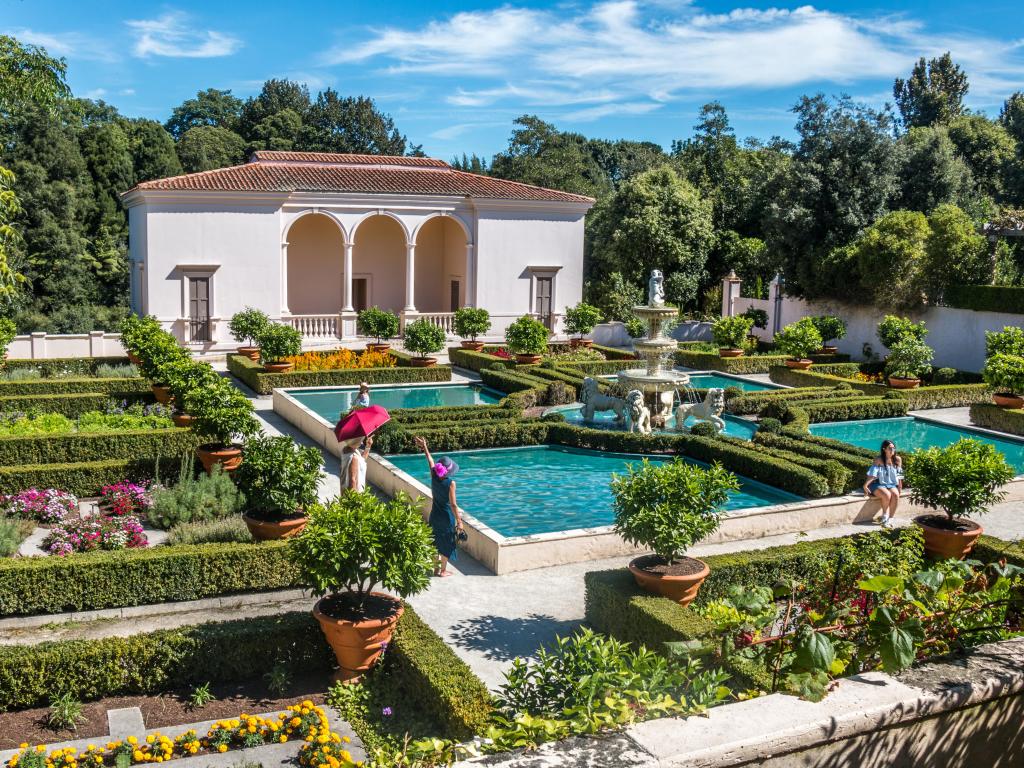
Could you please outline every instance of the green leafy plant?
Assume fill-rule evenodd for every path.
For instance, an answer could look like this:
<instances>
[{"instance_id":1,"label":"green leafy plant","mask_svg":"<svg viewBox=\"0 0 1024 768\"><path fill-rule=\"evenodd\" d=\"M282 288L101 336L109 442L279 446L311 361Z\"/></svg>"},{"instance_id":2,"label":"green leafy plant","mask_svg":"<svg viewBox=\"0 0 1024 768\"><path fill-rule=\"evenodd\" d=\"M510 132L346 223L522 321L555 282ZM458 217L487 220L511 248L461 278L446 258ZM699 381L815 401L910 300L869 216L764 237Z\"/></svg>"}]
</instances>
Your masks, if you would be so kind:
<instances>
[{"instance_id":1,"label":"green leafy plant","mask_svg":"<svg viewBox=\"0 0 1024 768\"><path fill-rule=\"evenodd\" d=\"M741 349L753 325L753 319L741 315L722 317L713 323L711 330L713 339L719 348L732 349Z\"/></svg>"},{"instance_id":2,"label":"green leafy plant","mask_svg":"<svg viewBox=\"0 0 1024 768\"><path fill-rule=\"evenodd\" d=\"M435 553L431 532L422 517L417 504L403 494L384 502L371 492L347 493L327 504L315 504L308 508L309 521L303 531L289 542L289 554L298 569L301 581L317 596L331 596L354 611L362 612L367 597L377 584L403 598L424 590L429 584L429 572L434 563Z\"/></svg>"},{"instance_id":3,"label":"green leafy plant","mask_svg":"<svg viewBox=\"0 0 1024 768\"><path fill-rule=\"evenodd\" d=\"M284 696L290 686L292 681L288 666L279 662L274 665L269 672L264 675L264 679L267 683L268 692L276 696Z\"/></svg>"},{"instance_id":4,"label":"green leafy plant","mask_svg":"<svg viewBox=\"0 0 1024 768\"><path fill-rule=\"evenodd\" d=\"M210 682L195 687L190 694L188 698L187 703L190 709L200 709L216 699L210 688Z\"/></svg>"},{"instance_id":5,"label":"green leafy plant","mask_svg":"<svg viewBox=\"0 0 1024 768\"><path fill-rule=\"evenodd\" d=\"M446 339L446 335L443 329L424 318L421 318L405 326L403 345L409 351L419 353L419 358L424 358L443 349Z\"/></svg>"},{"instance_id":6,"label":"green leafy plant","mask_svg":"<svg viewBox=\"0 0 1024 768\"><path fill-rule=\"evenodd\" d=\"M611 485L614 498L615 531L629 543L650 549L665 562L671 564L684 556L687 549L713 533L719 528L729 494L739 489L739 483L735 475L716 463L707 469L675 459L669 462L652 463L645 459L641 468L630 465L625 476L614 476Z\"/></svg>"},{"instance_id":7,"label":"green leafy plant","mask_svg":"<svg viewBox=\"0 0 1024 768\"><path fill-rule=\"evenodd\" d=\"M543 355L547 350L549 332L547 327L539 321L529 316L523 316L506 327L505 335L507 348L515 354L528 355Z\"/></svg>"},{"instance_id":8,"label":"green leafy plant","mask_svg":"<svg viewBox=\"0 0 1024 768\"><path fill-rule=\"evenodd\" d=\"M768 319L768 314L765 310L753 307L750 307L739 316L749 318L752 322L752 327L763 329L767 329Z\"/></svg>"},{"instance_id":9,"label":"green leafy plant","mask_svg":"<svg viewBox=\"0 0 1024 768\"><path fill-rule=\"evenodd\" d=\"M596 307L582 301L573 307L567 307L565 313L565 331L570 334L577 334L580 338L593 331L594 327L603 320L602 312Z\"/></svg>"},{"instance_id":10,"label":"green leafy plant","mask_svg":"<svg viewBox=\"0 0 1024 768\"><path fill-rule=\"evenodd\" d=\"M933 358L933 350L917 338L908 337L894 343L885 365L886 376L907 379L918 378L931 370L931 362Z\"/></svg>"},{"instance_id":11,"label":"green leafy plant","mask_svg":"<svg viewBox=\"0 0 1024 768\"><path fill-rule=\"evenodd\" d=\"M229 331L235 341L241 344L248 341L248 346L258 345L258 340L261 334L270 323L268 315L262 311L251 307L248 307L242 311L235 313L229 321Z\"/></svg>"},{"instance_id":12,"label":"green leafy plant","mask_svg":"<svg viewBox=\"0 0 1024 768\"><path fill-rule=\"evenodd\" d=\"M982 371L984 381L1000 393L1011 394L1024 394L1024 357L1012 354L997 352L987 359Z\"/></svg>"},{"instance_id":13,"label":"green leafy plant","mask_svg":"<svg viewBox=\"0 0 1024 768\"><path fill-rule=\"evenodd\" d=\"M252 535L245 523L239 516L233 515L221 519L193 522L185 522L177 524L169 530L167 544L172 545L190 545L212 543L240 543L247 544L252 542ZM218 466L217 473L223 475Z\"/></svg>"},{"instance_id":14,"label":"green leafy plant","mask_svg":"<svg viewBox=\"0 0 1024 768\"><path fill-rule=\"evenodd\" d=\"M643 320L637 317L634 317L627 320L624 325L627 333L634 339L643 338L647 332L647 327Z\"/></svg>"},{"instance_id":15,"label":"green leafy plant","mask_svg":"<svg viewBox=\"0 0 1024 768\"><path fill-rule=\"evenodd\" d=\"M160 368L160 374L164 384L168 387L172 396L177 404L183 404L188 394L194 390L208 386L220 377L208 363L198 361L187 358L173 360Z\"/></svg>"},{"instance_id":16,"label":"green leafy plant","mask_svg":"<svg viewBox=\"0 0 1024 768\"><path fill-rule=\"evenodd\" d=\"M833 340L839 340L845 337L847 332L847 328L846 324L840 317L831 315L816 316L811 318L812 322L822 338L823 344Z\"/></svg>"},{"instance_id":17,"label":"green leafy plant","mask_svg":"<svg viewBox=\"0 0 1024 768\"><path fill-rule=\"evenodd\" d=\"M0 558L10 557L17 553L21 544L31 533L35 526L31 521L0 518Z\"/></svg>"},{"instance_id":18,"label":"green leafy plant","mask_svg":"<svg viewBox=\"0 0 1024 768\"><path fill-rule=\"evenodd\" d=\"M173 362L190 360L189 352L180 346L174 336L158 327L149 331L147 335L140 340L136 354L141 358L139 366L143 375L152 382L162 384L162 372L164 368Z\"/></svg>"},{"instance_id":19,"label":"green leafy plant","mask_svg":"<svg viewBox=\"0 0 1024 768\"><path fill-rule=\"evenodd\" d=\"M171 536L182 543L198 543L198 541L188 541L191 532L183 524L197 524L237 516L242 510L244 498L231 478L218 466L213 467L210 473L201 473L197 478L192 471L192 458L188 457L177 485L169 488L157 487L152 492L152 506L146 514L151 525L164 529L173 529ZM222 541L227 539L217 538L208 540ZM250 535L241 541L252 540Z\"/></svg>"},{"instance_id":20,"label":"green leafy plant","mask_svg":"<svg viewBox=\"0 0 1024 768\"><path fill-rule=\"evenodd\" d=\"M104 363L97 365L95 374L97 378L105 378L109 379L118 378L136 378L140 376L140 372L136 366L132 364L125 364L115 365Z\"/></svg>"},{"instance_id":21,"label":"green leafy plant","mask_svg":"<svg viewBox=\"0 0 1024 768\"><path fill-rule=\"evenodd\" d=\"M1006 326L1000 332L985 331L986 345L986 357L991 357L997 354L1011 355L1024 357L1024 329L1012 326Z\"/></svg>"},{"instance_id":22,"label":"green leafy plant","mask_svg":"<svg viewBox=\"0 0 1024 768\"><path fill-rule=\"evenodd\" d=\"M286 518L313 504L317 498L317 490L324 477L320 451L315 446L301 447L290 437L261 435L247 440L243 449L243 462L235 473L235 481L246 498L246 510L264 519Z\"/></svg>"},{"instance_id":23,"label":"green leafy plant","mask_svg":"<svg viewBox=\"0 0 1024 768\"><path fill-rule=\"evenodd\" d=\"M822 347L823 339L812 318L804 317L798 321L788 325L775 335L775 344L778 349L793 359L798 360L806 359L811 354Z\"/></svg>"},{"instance_id":24,"label":"green leafy plant","mask_svg":"<svg viewBox=\"0 0 1024 768\"><path fill-rule=\"evenodd\" d=\"M0 360L6 357L8 347L18 333L14 321L6 317L0 317Z\"/></svg>"},{"instance_id":25,"label":"green leafy plant","mask_svg":"<svg viewBox=\"0 0 1024 768\"><path fill-rule=\"evenodd\" d=\"M373 306L358 313L357 324L358 330L362 335L374 337L379 345L384 340L391 339L399 333L399 317L392 312Z\"/></svg>"},{"instance_id":26,"label":"green leafy plant","mask_svg":"<svg viewBox=\"0 0 1024 768\"><path fill-rule=\"evenodd\" d=\"M455 311L453 321L455 333L462 338L467 338L475 342L478 336L487 333L491 327L490 315L486 309L470 307L461 307Z\"/></svg>"},{"instance_id":27,"label":"green leafy plant","mask_svg":"<svg viewBox=\"0 0 1024 768\"><path fill-rule=\"evenodd\" d=\"M908 318L891 315L886 315L877 327L877 335L882 344L891 350L900 341L911 339L922 341L928 332L923 322L915 323Z\"/></svg>"},{"instance_id":28,"label":"green leafy plant","mask_svg":"<svg viewBox=\"0 0 1024 768\"><path fill-rule=\"evenodd\" d=\"M219 377L216 381L187 393L184 399L184 410L193 416L193 429L200 434L210 437L213 443L223 446L230 446L236 436L248 437L259 432L259 427L253 415L253 405L245 395L227 381Z\"/></svg>"},{"instance_id":29,"label":"green leafy plant","mask_svg":"<svg viewBox=\"0 0 1024 768\"><path fill-rule=\"evenodd\" d=\"M949 446L930 448L916 451L904 457L905 480L910 487L913 502L929 508L943 511L951 523L957 518L970 518L987 511L989 507L1005 498L1005 493L1000 488L1014 478L1016 473L994 445L964 438Z\"/></svg>"},{"instance_id":30,"label":"green leafy plant","mask_svg":"<svg viewBox=\"0 0 1024 768\"><path fill-rule=\"evenodd\" d=\"M47 725L56 730L77 730L77 726L83 719L81 702L71 696L70 691L51 697L47 717Z\"/></svg>"},{"instance_id":31,"label":"green leafy plant","mask_svg":"<svg viewBox=\"0 0 1024 768\"><path fill-rule=\"evenodd\" d=\"M302 337L298 330L287 325L271 323L264 327L256 338L257 343L260 348L260 358L262 363L274 363L301 353Z\"/></svg>"},{"instance_id":32,"label":"green leafy plant","mask_svg":"<svg viewBox=\"0 0 1024 768\"><path fill-rule=\"evenodd\" d=\"M947 367L943 367L935 370L933 373L932 383L936 385L944 385L957 383L958 373L955 369Z\"/></svg>"},{"instance_id":33,"label":"green leafy plant","mask_svg":"<svg viewBox=\"0 0 1024 768\"><path fill-rule=\"evenodd\" d=\"M0 377L5 381L34 381L43 379L43 374L38 368L15 368L4 370Z\"/></svg>"}]
</instances>

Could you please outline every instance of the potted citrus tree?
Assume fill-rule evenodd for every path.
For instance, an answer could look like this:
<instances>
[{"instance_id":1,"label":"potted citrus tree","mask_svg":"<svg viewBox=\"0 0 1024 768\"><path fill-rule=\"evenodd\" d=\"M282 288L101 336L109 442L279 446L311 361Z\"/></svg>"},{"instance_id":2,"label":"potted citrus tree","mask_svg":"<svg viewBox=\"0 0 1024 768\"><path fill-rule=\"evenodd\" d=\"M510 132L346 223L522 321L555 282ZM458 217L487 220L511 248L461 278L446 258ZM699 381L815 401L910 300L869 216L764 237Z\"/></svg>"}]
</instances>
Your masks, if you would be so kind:
<instances>
[{"instance_id":1,"label":"potted citrus tree","mask_svg":"<svg viewBox=\"0 0 1024 768\"><path fill-rule=\"evenodd\" d=\"M565 313L565 331L570 334L577 334L576 338L571 339L570 343L572 347L587 347L592 346L594 340L584 338L584 336L591 333L596 325L602 321L602 312L597 308L582 301L573 307L567 307Z\"/></svg>"},{"instance_id":2,"label":"potted citrus tree","mask_svg":"<svg viewBox=\"0 0 1024 768\"><path fill-rule=\"evenodd\" d=\"M199 446L196 452L208 474L215 464L220 464L225 472L235 471L242 462L242 448L234 443L237 438L246 438L254 435L260 430L253 413L253 405L244 394L225 380L220 377L216 380L185 395L184 408L193 418L192 428L209 441Z\"/></svg>"},{"instance_id":3,"label":"potted citrus tree","mask_svg":"<svg viewBox=\"0 0 1024 768\"><path fill-rule=\"evenodd\" d=\"M416 367L430 367L436 365L437 359L429 356L430 354L440 352L444 347L446 335L443 329L424 318L420 318L405 327L403 342L404 348L419 355L411 359L411 364Z\"/></svg>"},{"instance_id":4,"label":"potted citrus tree","mask_svg":"<svg viewBox=\"0 0 1024 768\"><path fill-rule=\"evenodd\" d=\"M232 336L240 345L237 350L237 354L244 356L253 361L260 360L259 338L264 329L271 323L266 313L248 306L246 309L234 314L229 322L229 331Z\"/></svg>"},{"instance_id":5,"label":"potted citrus tree","mask_svg":"<svg viewBox=\"0 0 1024 768\"><path fill-rule=\"evenodd\" d=\"M711 330L714 341L719 347L719 353L722 358L738 357L743 355L743 345L753 326L753 320L749 317L739 315L733 316L721 317L713 323Z\"/></svg>"},{"instance_id":6,"label":"potted citrus tree","mask_svg":"<svg viewBox=\"0 0 1024 768\"><path fill-rule=\"evenodd\" d=\"M922 340L909 336L894 343L886 360L885 371L889 386L895 389L912 389L920 386L920 377L931 370L931 362L933 358L933 351Z\"/></svg>"},{"instance_id":7,"label":"potted citrus tree","mask_svg":"<svg viewBox=\"0 0 1024 768\"><path fill-rule=\"evenodd\" d=\"M703 561L685 555L687 549L719 529L729 494L740 489L737 477L717 464L706 468L677 459L662 463L652 463L645 459L640 469L630 465L625 476L614 476L611 485L614 498L615 531L628 543L654 551L630 561L629 568L639 586L685 606L693 600L710 569Z\"/></svg>"},{"instance_id":8,"label":"potted citrus tree","mask_svg":"<svg viewBox=\"0 0 1024 768\"><path fill-rule=\"evenodd\" d=\"M269 373L281 373L288 372L294 367L294 363L285 359L301 354L302 337L298 330L287 325L270 323L264 328L256 339L259 345L259 357L265 371Z\"/></svg>"},{"instance_id":9,"label":"potted citrus tree","mask_svg":"<svg viewBox=\"0 0 1024 768\"><path fill-rule=\"evenodd\" d=\"M822 338L822 342L821 353L831 355L837 354L839 349L835 346L828 342L840 340L845 337L847 330L846 324L841 318L831 315L822 315L811 318L812 322Z\"/></svg>"},{"instance_id":10,"label":"potted citrus tree","mask_svg":"<svg viewBox=\"0 0 1024 768\"><path fill-rule=\"evenodd\" d=\"M367 350L377 352L381 352L389 349L391 345L385 341L397 336L399 329L399 317L392 312L374 306L363 310L358 314L357 321L358 330L362 335L374 337L377 342L367 344Z\"/></svg>"},{"instance_id":11,"label":"potted citrus tree","mask_svg":"<svg viewBox=\"0 0 1024 768\"><path fill-rule=\"evenodd\" d=\"M923 342L928 332L923 322L915 323L908 318L891 315L886 315L877 327L877 335L882 344L890 350L899 342L908 339L912 339Z\"/></svg>"},{"instance_id":12,"label":"potted citrus tree","mask_svg":"<svg viewBox=\"0 0 1024 768\"><path fill-rule=\"evenodd\" d=\"M153 316L139 317L131 313L123 319L119 325L120 341L126 352L130 362L138 366L141 361L139 350L145 339L149 338L154 332L162 330L159 323Z\"/></svg>"},{"instance_id":13,"label":"potted citrus tree","mask_svg":"<svg viewBox=\"0 0 1024 768\"><path fill-rule=\"evenodd\" d=\"M539 363L542 355L547 352L549 332L547 327L539 321L529 316L523 316L508 325L505 332L506 344L510 352L515 353L517 364L534 364Z\"/></svg>"},{"instance_id":14,"label":"potted citrus tree","mask_svg":"<svg viewBox=\"0 0 1024 768\"><path fill-rule=\"evenodd\" d=\"M805 317L786 326L776 334L774 339L776 348L788 356L785 362L787 367L803 370L809 369L813 362L808 356L822 347L822 338L811 317Z\"/></svg>"},{"instance_id":15,"label":"potted citrus tree","mask_svg":"<svg viewBox=\"0 0 1024 768\"><path fill-rule=\"evenodd\" d=\"M175 408L171 418L177 427L189 427L192 423L192 417L184 410L183 406L189 393L196 389L212 385L220 377L208 363L187 359L183 359L168 364L161 368Z\"/></svg>"},{"instance_id":16,"label":"potted citrus tree","mask_svg":"<svg viewBox=\"0 0 1024 768\"><path fill-rule=\"evenodd\" d=\"M987 359L982 371L984 381L995 390L992 396L993 402L1000 407L1016 409L1024 408L1024 357L1010 354L996 353Z\"/></svg>"},{"instance_id":17,"label":"potted citrus tree","mask_svg":"<svg viewBox=\"0 0 1024 768\"><path fill-rule=\"evenodd\" d=\"M455 333L463 339L461 343L462 348L478 352L483 349L484 342L476 340L478 336L487 333L491 327L491 321L488 311L482 308L468 307L461 307L455 311L453 324Z\"/></svg>"},{"instance_id":18,"label":"potted citrus tree","mask_svg":"<svg viewBox=\"0 0 1024 768\"><path fill-rule=\"evenodd\" d=\"M383 501L370 492L349 492L325 505L315 504L308 509L309 519L305 529L289 542L289 556L296 566L302 583L320 598L312 611L339 663L341 680L351 680L367 672L379 658L403 612L401 599L420 592L427 587L435 556L432 535L416 504L402 493L390 501ZM379 586L393 594L376 590Z\"/></svg>"},{"instance_id":19,"label":"potted citrus tree","mask_svg":"<svg viewBox=\"0 0 1024 768\"><path fill-rule=\"evenodd\" d=\"M170 391L166 381L168 367L179 362L191 360L188 352L178 345L177 340L169 333L158 327L147 332L147 336L140 341L138 353L140 360L139 367L143 376L149 379L152 390L157 401L163 404L169 404L171 397Z\"/></svg>"},{"instance_id":20,"label":"potted citrus tree","mask_svg":"<svg viewBox=\"0 0 1024 768\"><path fill-rule=\"evenodd\" d=\"M1024 357L1024 329L1019 327L1007 326L1001 331L986 331L986 358L999 353Z\"/></svg>"},{"instance_id":21,"label":"potted citrus tree","mask_svg":"<svg viewBox=\"0 0 1024 768\"><path fill-rule=\"evenodd\" d=\"M934 557L944 559L965 557L983 531L982 526L969 518L987 511L990 506L1002 500L1006 494L1000 488L1014 478L1015 472L998 449L991 444L965 438L945 448L934 447L912 453L905 457L904 477L911 490L911 499L914 503L943 513L917 516L914 521L923 529L926 551Z\"/></svg>"},{"instance_id":22,"label":"potted citrus tree","mask_svg":"<svg viewBox=\"0 0 1024 768\"><path fill-rule=\"evenodd\" d=\"M306 510L317 501L317 490L324 477L320 451L314 447L299 447L291 437L260 435L247 440L242 451L243 460L234 477L240 491L244 494L246 501L243 519L253 537L259 540L283 539L298 534L307 523Z\"/></svg>"}]
</instances>

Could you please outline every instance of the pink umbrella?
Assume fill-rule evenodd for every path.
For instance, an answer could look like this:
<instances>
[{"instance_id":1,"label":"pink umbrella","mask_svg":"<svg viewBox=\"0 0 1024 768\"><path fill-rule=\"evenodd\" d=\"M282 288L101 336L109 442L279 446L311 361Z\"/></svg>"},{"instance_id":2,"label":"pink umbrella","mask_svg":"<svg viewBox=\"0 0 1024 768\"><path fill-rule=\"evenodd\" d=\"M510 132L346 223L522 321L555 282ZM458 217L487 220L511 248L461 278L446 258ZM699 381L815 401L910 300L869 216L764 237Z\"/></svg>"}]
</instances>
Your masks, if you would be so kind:
<instances>
[{"instance_id":1,"label":"pink umbrella","mask_svg":"<svg viewBox=\"0 0 1024 768\"><path fill-rule=\"evenodd\" d=\"M372 405L367 407L356 409L341 419L334 428L334 432L338 441L342 442L353 439L367 436L390 420L389 412L383 407L378 405Z\"/></svg>"}]
</instances>

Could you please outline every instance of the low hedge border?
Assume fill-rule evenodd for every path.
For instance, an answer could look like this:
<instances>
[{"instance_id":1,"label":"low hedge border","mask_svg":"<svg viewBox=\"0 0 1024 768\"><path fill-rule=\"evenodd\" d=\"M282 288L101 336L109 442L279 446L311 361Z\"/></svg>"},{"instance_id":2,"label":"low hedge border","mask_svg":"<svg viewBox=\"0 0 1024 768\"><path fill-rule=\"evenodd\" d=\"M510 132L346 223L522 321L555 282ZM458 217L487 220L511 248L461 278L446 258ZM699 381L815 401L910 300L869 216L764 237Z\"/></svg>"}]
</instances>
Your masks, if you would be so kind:
<instances>
[{"instance_id":1,"label":"low hedge border","mask_svg":"<svg viewBox=\"0 0 1024 768\"><path fill-rule=\"evenodd\" d=\"M176 458L193 451L200 442L192 429L172 427L163 429L122 431L102 433L76 433L57 435L17 436L0 437L0 466L7 467L18 465L88 462L123 459L154 458Z\"/></svg>"},{"instance_id":2,"label":"low hedge border","mask_svg":"<svg viewBox=\"0 0 1024 768\"><path fill-rule=\"evenodd\" d=\"M877 452L838 440L811 434L807 430L806 426L788 426L784 428L782 434L786 436L798 439L805 443L830 449L870 460L878 456Z\"/></svg>"},{"instance_id":3,"label":"low hedge border","mask_svg":"<svg viewBox=\"0 0 1024 768\"><path fill-rule=\"evenodd\" d=\"M680 366L697 370L714 370L735 374L768 373L770 368L783 365L786 359L786 355L746 355L736 358L723 358L714 353L693 351L688 349L680 349L674 353L675 363ZM844 363L849 361L849 355L840 355L812 355L811 359L816 363Z\"/></svg>"},{"instance_id":4,"label":"low hedge border","mask_svg":"<svg viewBox=\"0 0 1024 768\"><path fill-rule=\"evenodd\" d=\"M448 354L451 365L477 372L481 371L496 363L510 364L514 365L514 361L507 360L482 352L478 352L458 347L448 347Z\"/></svg>"},{"instance_id":5,"label":"low hedge border","mask_svg":"<svg viewBox=\"0 0 1024 768\"><path fill-rule=\"evenodd\" d=\"M0 381L0 397L35 395L61 395L75 393L107 393L110 398L119 399L129 395L151 393L150 383L142 377L126 378L111 378L81 377L73 378L45 379L26 381Z\"/></svg>"},{"instance_id":6,"label":"low hedge border","mask_svg":"<svg viewBox=\"0 0 1024 768\"><path fill-rule=\"evenodd\" d=\"M97 368L101 365L128 365L130 361L127 356L113 356L109 357L77 358L9 359L2 364L8 369L38 369L44 378L50 379L62 376L95 376Z\"/></svg>"},{"instance_id":7,"label":"low hedge border","mask_svg":"<svg viewBox=\"0 0 1024 768\"><path fill-rule=\"evenodd\" d=\"M790 404L784 401L768 404L760 411L763 416L778 418L785 424L800 424L901 417L907 415L908 405L906 399L890 397L884 398L851 397L826 400L811 400Z\"/></svg>"},{"instance_id":8,"label":"low hedge border","mask_svg":"<svg viewBox=\"0 0 1024 768\"><path fill-rule=\"evenodd\" d=\"M781 366L774 366L769 371L770 378L773 382L792 387L813 387L833 385L844 383L855 389L872 396L879 397L894 395L906 400L909 410L920 410L951 407L961 407L990 400L992 391L986 384L980 383L937 385L931 385L909 390L896 390L884 385L858 381L821 370L816 366L806 372Z\"/></svg>"},{"instance_id":9,"label":"low hedge border","mask_svg":"<svg viewBox=\"0 0 1024 768\"><path fill-rule=\"evenodd\" d=\"M118 459L86 462L56 463L10 466L0 466L0 494L13 494L30 487L43 488L58 488L80 497L98 496L103 487L125 480L136 481L150 480L159 477L161 481L175 482L182 462L177 457L156 457L145 459Z\"/></svg>"},{"instance_id":10,"label":"low hedge border","mask_svg":"<svg viewBox=\"0 0 1024 768\"><path fill-rule=\"evenodd\" d=\"M719 436L720 439L736 446L763 453L774 458L788 461L816 472L826 479L830 494L840 495L855 487L852 470L832 457L816 456L806 453L792 450L788 447L745 440L738 438Z\"/></svg>"},{"instance_id":11,"label":"low hedge border","mask_svg":"<svg viewBox=\"0 0 1024 768\"><path fill-rule=\"evenodd\" d=\"M492 405L463 406L398 409L390 411L391 420L404 424L412 424L426 422L435 422L495 419L508 419L521 415L521 410L514 401L504 398L501 403Z\"/></svg>"},{"instance_id":12,"label":"low hedge border","mask_svg":"<svg viewBox=\"0 0 1024 768\"><path fill-rule=\"evenodd\" d=\"M1006 313L1024 314L1024 288L1017 286L961 285L948 287L944 292L943 303L950 307L979 311Z\"/></svg>"},{"instance_id":13,"label":"low hedge border","mask_svg":"<svg viewBox=\"0 0 1024 768\"><path fill-rule=\"evenodd\" d=\"M151 393L115 393L81 392L65 394L18 395L7 397L0 397L0 412L7 413L36 411L46 413L58 413L75 419L88 411L103 411L111 400L124 401L131 403L150 403L155 401Z\"/></svg>"},{"instance_id":14,"label":"low hedge border","mask_svg":"<svg viewBox=\"0 0 1024 768\"><path fill-rule=\"evenodd\" d=\"M227 363L228 371L259 395L270 395L275 388L293 388L356 385L363 381L373 384L389 384L427 382L446 382L451 380L451 366L443 365L421 368L404 365L400 362L411 358L391 351L400 361L396 367L386 368L348 369L343 370L277 373L266 373L259 364L243 356L228 354Z\"/></svg>"},{"instance_id":15,"label":"low hedge border","mask_svg":"<svg viewBox=\"0 0 1024 768\"><path fill-rule=\"evenodd\" d=\"M1019 436L1024 436L1024 410L1003 408L990 403L975 403L970 406L970 422L976 426Z\"/></svg>"},{"instance_id":16,"label":"low hedge border","mask_svg":"<svg viewBox=\"0 0 1024 768\"><path fill-rule=\"evenodd\" d=\"M972 559L976 559L985 562L996 562L1004 558L1010 563L1024 568L1024 542L1010 542L987 535L982 535L977 541L971 555Z\"/></svg>"},{"instance_id":17,"label":"low hedge border","mask_svg":"<svg viewBox=\"0 0 1024 768\"><path fill-rule=\"evenodd\" d=\"M836 448L819 445L809 441L785 435L759 432L754 435L753 443L773 449L811 458L835 462L845 468L848 476L842 487L833 491L838 494L854 490L861 485L872 460L860 454L844 451Z\"/></svg>"},{"instance_id":18,"label":"low hedge border","mask_svg":"<svg viewBox=\"0 0 1024 768\"><path fill-rule=\"evenodd\" d=\"M820 387L803 387L791 389L746 392L727 401L727 409L730 413L742 415L752 415L759 414L764 407L770 403L799 401L820 398L836 392L835 387L818 386Z\"/></svg>"},{"instance_id":19,"label":"low hedge border","mask_svg":"<svg viewBox=\"0 0 1024 768\"><path fill-rule=\"evenodd\" d=\"M551 422L534 419L521 419L512 417L508 419L484 419L454 423L450 421L413 423L390 422L376 432L374 436L374 449L383 454L415 453L419 450L414 441L414 437L421 436L427 439L433 451L446 451L536 445L546 442Z\"/></svg>"}]
</instances>

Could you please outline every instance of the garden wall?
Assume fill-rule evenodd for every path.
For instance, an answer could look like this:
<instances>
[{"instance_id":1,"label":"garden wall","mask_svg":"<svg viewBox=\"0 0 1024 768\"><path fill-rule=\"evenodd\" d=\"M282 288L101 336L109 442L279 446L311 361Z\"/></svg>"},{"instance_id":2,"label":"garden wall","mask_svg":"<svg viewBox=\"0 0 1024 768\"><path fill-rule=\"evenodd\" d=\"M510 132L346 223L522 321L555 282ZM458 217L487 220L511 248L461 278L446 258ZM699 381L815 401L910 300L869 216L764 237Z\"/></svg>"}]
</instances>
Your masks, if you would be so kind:
<instances>
[{"instance_id":1,"label":"garden wall","mask_svg":"<svg viewBox=\"0 0 1024 768\"><path fill-rule=\"evenodd\" d=\"M88 357L126 357L126 352L120 341L120 334L95 331L85 334L59 334L33 333L29 335L15 336L8 348L9 358L34 359Z\"/></svg>"}]
</instances>

